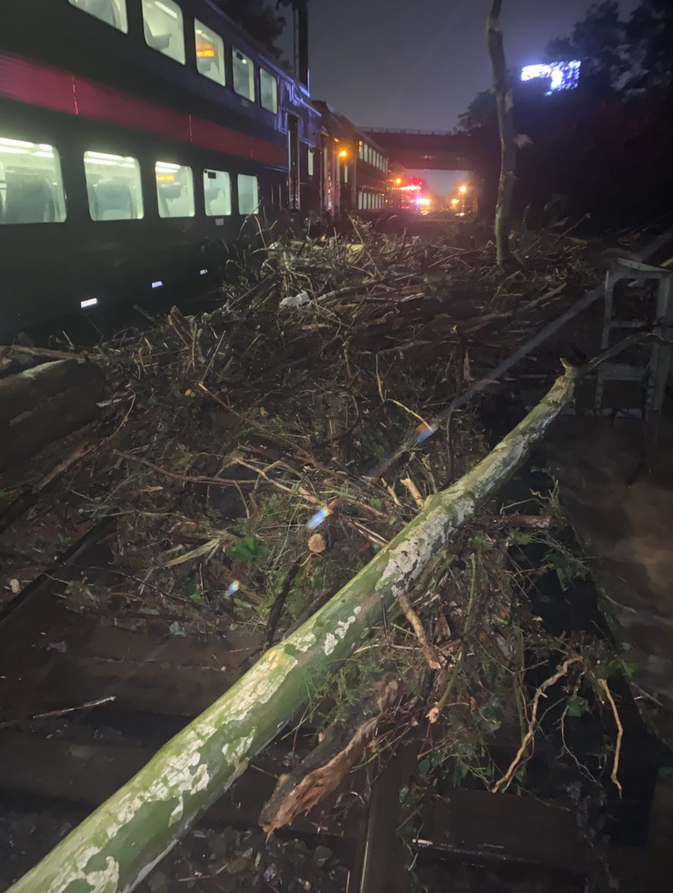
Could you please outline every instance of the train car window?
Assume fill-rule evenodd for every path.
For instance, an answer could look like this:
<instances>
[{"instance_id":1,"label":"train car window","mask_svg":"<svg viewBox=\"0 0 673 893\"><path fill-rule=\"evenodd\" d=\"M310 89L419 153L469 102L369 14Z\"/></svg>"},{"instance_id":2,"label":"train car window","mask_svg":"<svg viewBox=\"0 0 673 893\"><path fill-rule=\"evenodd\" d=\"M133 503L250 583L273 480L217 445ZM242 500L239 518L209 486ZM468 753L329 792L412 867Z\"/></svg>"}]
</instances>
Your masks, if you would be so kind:
<instances>
[{"instance_id":1,"label":"train car window","mask_svg":"<svg viewBox=\"0 0 673 893\"><path fill-rule=\"evenodd\" d=\"M179 5L173 0L142 0L145 39L148 46L182 64L186 61L182 11Z\"/></svg>"},{"instance_id":2,"label":"train car window","mask_svg":"<svg viewBox=\"0 0 673 893\"><path fill-rule=\"evenodd\" d=\"M348 164L344 165L344 183L348 185L349 179L349 169Z\"/></svg>"},{"instance_id":3,"label":"train car window","mask_svg":"<svg viewBox=\"0 0 673 893\"><path fill-rule=\"evenodd\" d=\"M211 217L218 216L228 216L232 214L231 179L229 173L215 170L205 170L203 174L205 205L206 215Z\"/></svg>"},{"instance_id":4,"label":"train car window","mask_svg":"<svg viewBox=\"0 0 673 893\"><path fill-rule=\"evenodd\" d=\"M308 151L307 174L310 179L314 176L315 168L315 155L314 150L309 148Z\"/></svg>"},{"instance_id":5,"label":"train car window","mask_svg":"<svg viewBox=\"0 0 673 893\"><path fill-rule=\"evenodd\" d=\"M235 49L233 51L233 83L234 91L241 96L251 101L255 102L255 75L254 64L251 59L239 51Z\"/></svg>"},{"instance_id":6,"label":"train car window","mask_svg":"<svg viewBox=\"0 0 673 893\"><path fill-rule=\"evenodd\" d=\"M69 0L70 4L99 19L124 33L128 33L128 24L126 4L126 0Z\"/></svg>"},{"instance_id":7,"label":"train car window","mask_svg":"<svg viewBox=\"0 0 673 893\"><path fill-rule=\"evenodd\" d=\"M260 69L260 95L262 107L275 114L278 112L278 83L276 78L270 73L263 69Z\"/></svg>"},{"instance_id":8,"label":"train car window","mask_svg":"<svg viewBox=\"0 0 673 893\"><path fill-rule=\"evenodd\" d=\"M224 87L226 81L225 66L225 53L223 40L217 33L203 24L199 20L195 20L196 55L197 69L199 73Z\"/></svg>"},{"instance_id":9,"label":"train car window","mask_svg":"<svg viewBox=\"0 0 673 893\"><path fill-rule=\"evenodd\" d=\"M191 167L165 162L156 162L155 169L159 215L163 218L182 218L195 216L195 204L193 174Z\"/></svg>"},{"instance_id":10,"label":"train car window","mask_svg":"<svg viewBox=\"0 0 673 893\"><path fill-rule=\"evenodd\" d=\"M66 219L66 203L62 180L60 160L58 153L52 146L4 138L0 138L0 224L63 223Z\"/></svg>"},{"instance_id":11,"label":"train car window","mask_svg":"<svg viewBox=\"0 0 673 893\"><path fill-rule=\"evenodd\" d=\"M143 219L144 210L139 162L134 158L87 151L84 155L84 165L90 214L92 221L105 221Z\"/></svg>"},{"instance_id":12,"label":"train car window","mask_svg":"<svg viewBox=\"0 0 673 893\"><path fill-rule=\"evenodd\" d=\"M238 206L239 214L244 215L257 214L259 207L258 180L256 176L242 175L238 175Z\"/></svg>"}]
</instances>

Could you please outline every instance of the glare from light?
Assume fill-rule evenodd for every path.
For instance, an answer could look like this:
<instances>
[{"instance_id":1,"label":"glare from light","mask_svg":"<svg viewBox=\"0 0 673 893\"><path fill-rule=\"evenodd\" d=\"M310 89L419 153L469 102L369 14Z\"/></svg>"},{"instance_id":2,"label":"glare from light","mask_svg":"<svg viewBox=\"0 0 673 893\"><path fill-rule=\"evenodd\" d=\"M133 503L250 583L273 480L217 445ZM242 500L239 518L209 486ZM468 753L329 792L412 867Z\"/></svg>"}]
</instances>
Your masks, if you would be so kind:
<instances>
[{"instance_id":1,"label":"glare from light","mask_svg":"<svg viewBox=\"0 0 673 893\"><path fill-rule=\"evenodd\" d=\"M327 517L332 514L332 509L328 506L322 508L311 518L307 524L307 528L313 530L320 526Z\"/></svg>"},{"instance_id":2,"label":"glare from light","mask_svg":"<svg viewBox=\"0 0 673 893\"><path fill-rule=\"evenodd\" d=\"M236 592L240 590L241 586L240 582L238 580L234 580L226 591L226 595L230 596L235 594Z\"/></svg>"},{"instance_id":3,"label":"glare from light","mask_svg":"<svg viewBox=\"0 0 673 893\"><path fill-rule=\"evenodd\" d=\"M339 152L339 157L343 159L347 158L348 156L348 151L345 149L344 149Z\"/></svg>"},{"instance_id":4,"label":"glare from light","mask_svg":"<svg viewBox=\"0 0 673 893\"><path fill-rule=\"evenodd\" d=\"M208 270L207 269L204 269L200 270L200 275L202 276L207 274L208 272Z\"/></svg>"},{"instance_id":5,"label":"glare from light","mask_svg":"<svg viewBox=\"0 0 673 893\"><path fill-rule=\"evenodd\" d=\"M83 309L89 307L95 306L99 303L97 298L91 298L81 301L80 306Z\"/></svg>"},{"instance_id":6,"label":"glare from light","mask_svg":"<svg viewBox=\"0 0 673 893\"><path fill-rule=\"evenodd\" d=\"M437 432L437 427L433 425L429 425L425 423L420 424L415 431L415 438L417 443L421 443Z\"/></svg>"},{"instance_id":7,"label":"glare from light","mask_svg":"<svg viewBox=\"0 0 673 893\"><path fill-rule=\"evenodd\" d=\"M402 184L402 179L398 177L395 181L395 184L399 186Z\"/></svg>"},{"instance_id":8,"label":"glare from light","mask_svg":"<svg viewBox=\"0 0 673 893\"><path fill-rule=\"evenodd\" d=\"M574 60L544 64L538 64L526 66L522 69L521 78L523 82L538 79L550 80L550 88L545 95L549 95L553 92L560 90L575 89L578 85L581 66L581 61Z\"/></svg>"},{"instance_id":9,"label":"glare from light","mask_svg":"<svg viewBox=\"0 0 673 893\"><path fill-rule=\"evenodd\" d=\"M465 194L467 191L467 186L464 184L459 187L459 191L461 194Z\"/></svg>"},{"instance_id":10,"label":"glare from light","mask_svg":"<svg viewBox=\"0 0 673 893\"><path fill-rule=\"evenodd\" d=\"M163 282L159 280L159 281L152 282L152 289L157 289L162 287L163 286Z\"/></svg>"}]
</instances>

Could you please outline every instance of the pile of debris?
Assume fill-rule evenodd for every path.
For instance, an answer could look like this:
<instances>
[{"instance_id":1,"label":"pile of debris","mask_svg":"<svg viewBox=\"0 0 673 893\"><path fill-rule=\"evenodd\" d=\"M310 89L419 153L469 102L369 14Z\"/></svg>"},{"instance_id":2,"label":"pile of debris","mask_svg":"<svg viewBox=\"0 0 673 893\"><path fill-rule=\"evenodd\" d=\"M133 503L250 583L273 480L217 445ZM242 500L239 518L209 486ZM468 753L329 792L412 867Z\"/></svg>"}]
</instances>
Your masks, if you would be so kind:
<instances>
[{"instance_id":1,"label":"pile of debris","mask_svg":"<svg viewBox=\"0 0 673 893\"><path fill-rule=\"evenodd\" d=\"M115 521L111 560L105 568L90 568L68 586L68 605L117 625L178 637L243 627L259 638L259 654L321 607L421 510L427 498L458 479L488 452L488 434L472 409L441 415L456 397L506 357L543 322L565 311L597 278L588 248L582 243L541 236L530 260L522 257L515 273L496 269L491 245L478 246L467 227L444 232L435 239L393 238L361 224L353 237L263 244L229 258L219 308L190 318L174 307L165 320L122 333L88 354L107 376L112 397L103 405L103 419L86 433L86 449L73 437L42 454L41 461L65 469L45 500L4 533L5 587L14 592L54 546L56 529L64 540L106 517ZM565 581L587 572L565 527L552 487L549 495L509 516L492 507L462 532L401 606L408 624L385 618L382 634L336 673L328 690L316 690L302 721L338 730L325 738L330 756L348 751L340 770L394 751L402 738L424 728L417 756L422 777L441 775L456 784L468 775L497 790L520 784L542 697L553 684L566 688L560 724L605 700L605 666L620 672L623 664L600 643L569 642L549 635L522 594L551 567ZM279 828L315 801L304 767L262 819L267 829ZM500 727L517 728L524 743L503 766L489 756L487 741ZM533 691L524 682L527 666L552 661L557 668ZM7 503L41 478L33 464L4 491ZM542 375L559 370L558 356L541 362ZM542 560L532 564L521 550L533 544ZM392 677L396 689L381 698L381 687ZM375 755L368 744L378 725L380 729Z\"/></svg>"}]
</instances>

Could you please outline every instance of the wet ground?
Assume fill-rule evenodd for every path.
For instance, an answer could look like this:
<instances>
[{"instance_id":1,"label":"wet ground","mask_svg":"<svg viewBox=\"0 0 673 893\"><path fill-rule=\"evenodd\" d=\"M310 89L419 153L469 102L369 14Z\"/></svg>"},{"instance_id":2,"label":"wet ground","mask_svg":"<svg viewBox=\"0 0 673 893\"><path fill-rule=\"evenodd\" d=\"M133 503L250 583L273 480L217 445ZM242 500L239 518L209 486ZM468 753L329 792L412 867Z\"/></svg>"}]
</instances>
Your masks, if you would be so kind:
<instances>
[{"instance_id":1,"label":"wet ground","mask_svg":"<svg viewBox=\"0 0 673 893\"><path fill-rule=\"evenodd\" d=\"M673 713L673 466L673 422L665 419L655 437L639 420L618 420L569 417L560 422L547 448L550 465L560 484L560 498L581 538L597 560L593 569L605 596L607 615L615 617L617 636L623 640L626 659L638 665L637 682L661 704L660 721L670 734L673 730L673 721L665 715Z\"/></svg>"}]
</instances>

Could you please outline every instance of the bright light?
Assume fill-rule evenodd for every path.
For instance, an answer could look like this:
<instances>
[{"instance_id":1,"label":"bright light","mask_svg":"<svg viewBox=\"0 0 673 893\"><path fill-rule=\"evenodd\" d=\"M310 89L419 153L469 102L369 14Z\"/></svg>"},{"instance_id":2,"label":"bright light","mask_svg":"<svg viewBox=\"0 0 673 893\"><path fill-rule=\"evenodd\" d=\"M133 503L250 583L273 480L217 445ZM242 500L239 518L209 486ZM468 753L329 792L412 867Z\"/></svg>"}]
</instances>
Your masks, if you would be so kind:
<instances>
[{"instance_id":1,"label":"bright light","mask_svg":"<svg viewBox=\"0 0 673 893\"><path fill-rule=\"evenodd\" d=\"M308 529L315 529L321 525L326 518L332 514L332 509L328 506L322 508L314 515L312 517L307 524Z\"/></svg>"},{"instance_id":2,"label":"bright light","mask_svg":"<svg viewBox=\"0 0 673 893\"><path fill-rule=\"evenodd\" d=\"M99 303L97 298L91 298L81 301L80 306L83 309L89 307L95 306Z\"/></svg>"},{"instance_id":3,"label":"bright light","mask_svg":"<svg viewBox=\"0 0 673 893\"><path fill-rule=\"evenodd\" d=\"M157 289L162 287L164 282L160 281L154 281L156 282L152 282L152 289Z\"/></svg>"},{"instance_id":4,"label":"bright light","mask_svg":"<svg viewBox=\"0 0 673 893\"><path fill-rule=\"evenodd\" d=\"M342 159L346 159L348 156L348 152L345 148L339 152L339 157Z\"/></svg>"},{"instance_id":5,"label":"bright light","mask_svg":"<svg viewBox=\"0 0 673 893\"><path fill-rule=\"evenodd\" d=\"M23 148L32 149L36 146L34 143L9 139L5 138L0 138L0 145L5 146L9 146L19 148Z\"/></svg>"},{"instance_id":6,"label":"bright light","mask_svg":"<svg viewBox=\"0 0 673 893\"><path fill-rule=\"evenodd\" d=\"M402 184L402 180L399 176L395 181L395 184L399 186Z\"/></svg>"},{"instance_id":7,"label":"bright light","mask_svg":"<svg viewBox=\"0 0 673 893\"><path fill-rule=\"evenodd\" d=\"M208 271L207 269L204 269L200 270L200 276L207 275Z\"/></svg>"},{"instance_id":8,"label":"bright light","mask_svg":"<svg viewBox=\"0 0 673 893\"><path fill-rule=\"evenodd\" d=\"M523 82L538 79L550 80L550 86L546 96L558 90L575 89L578 85L581 66L581 61L564 61L547 64L538 64L526 66L522 69L521 78Z\"/></svg>"},{"instance_id":9,"label":"bright light","mask_svg":"<svg viewBox=\"0 0 673 893\"><path fill-rule=\"evenodd\" d=\"M461 194L465 194L467 191L467 186L464 184L459 187L459 191Z\"/></svg>"},{"instance_id":10,"label":"bright light","mask_svg":"<svg viewBox=\"0 0 673 893\"><path fill-rule=\"evenodd\" d=\"M454 206L458 205L459 201L459 199L455 198L453 200L452 198L451 204Z\"/></svg>"},{"instance_id":11,"label":"bright light","mask_svg":"<svg viewBox=\"0 0 673 893\"><path fill-rule=\"evenodd\" d=\"M400 188L402 192L403 191L420 191L422 187L418 184L411 184Z\"/></svg>"}]
</instances>

